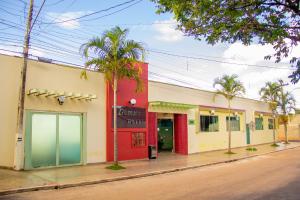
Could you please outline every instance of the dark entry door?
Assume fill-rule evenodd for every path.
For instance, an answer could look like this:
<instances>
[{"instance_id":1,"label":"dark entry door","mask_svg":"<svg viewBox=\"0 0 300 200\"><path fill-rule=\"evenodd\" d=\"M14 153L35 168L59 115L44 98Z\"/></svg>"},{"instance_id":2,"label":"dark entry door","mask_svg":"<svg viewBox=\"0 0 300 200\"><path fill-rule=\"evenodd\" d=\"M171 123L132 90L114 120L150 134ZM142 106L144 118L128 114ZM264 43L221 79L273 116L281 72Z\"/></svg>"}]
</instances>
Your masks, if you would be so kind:
<instances>
[{"instance_id":1,"label":"dark entry door","mask_svg":"<svg viewBox=\"0 0 300 200\"><path fill-rule=\"evenodd\" d=\"M163 151L172 151L173 149L173 120L171 119L158 119L158 150Z\"/></svg>"}]
</instances>

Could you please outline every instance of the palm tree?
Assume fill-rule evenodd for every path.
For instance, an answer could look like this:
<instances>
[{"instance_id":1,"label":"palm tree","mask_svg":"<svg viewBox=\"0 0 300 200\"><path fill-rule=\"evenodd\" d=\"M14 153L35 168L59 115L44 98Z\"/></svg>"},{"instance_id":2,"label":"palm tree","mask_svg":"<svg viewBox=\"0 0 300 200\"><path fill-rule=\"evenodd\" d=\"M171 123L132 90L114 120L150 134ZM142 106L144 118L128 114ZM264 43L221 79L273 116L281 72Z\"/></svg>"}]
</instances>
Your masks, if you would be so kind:
<instances>
[{"instance_id":1,"label":"palm tree","mask_svg":"<svg viewBox=\"0 0 300 200\"><path fill-rule=\"evenodd\" d=\"M279 97L279 93L281 88L280 84L277 82L266 82L265 86L260 89L259 93L261 97L261 99L270 104L269 105L269 106L272 111L273 117L273 145L271 146L277 146L276 141L276 126L275 128L276 117L278 113L277 110Z\"/></svg>"},{"instance_id":2,"label":"palm tree","mask_svg":"<svg viewBox=\"0 0 300 200\"><path fill-rule=\"evenodd\" d=\"M102 37L97 37L90 40L86 43L82 45L80 49L82 53L87 60L85 63L86 68L90 68L98 70L100 72L104 73L106 79L113 89L114 96L113 109L113 113L114 145L114 165L118 167L118 148L117 125L117 98L118 80L126 78L135 80L137 84L136 90L140 92L143 88L143 83L140 77L141 72L141 68L139 65L139 60L144 58L145 50L142 44L131 40L127 40L126 38L129 30L127 29L122 30L121 28L117 26L103 33ZM86 78L86 72L84 69L82 76ZM91 57L91 51L94 54Z\"/></svg>"},{"instance_id":3,"label":"palm tree","mask_svg":"<svg viewBox=\"0 0 300 200\"><path fill-rule=\"evenodd\" d=\"M291 112L295 111L295 107L296 101L294 97L291 92L286 92L283 90L283 86L285 86L284 82L281 80L279 80L280 88L279 96L278 101L278 105L280 109L282 114L281 113L280 118L284 125L285 138L285 142L286 144L288 143L287 126L289 119L289 114L291 114Z\"/></svg>"},{"instance_id":4,"label":"palm tree","mask_svg":"<svg viewBox=\"0 0 300 200\"><path fill-rule=\"evenodd\" d=\"M226 153L230 154L232 153L231 148L231 118L231 102L233 99L234 98L241 95L245 93L245 88L242 83L238 79L237 81L238 76L236 75L225 75L220 78L216 78L214 82L213 86L216 87L218 86L217 90L216 95L221 95L225 97L228 103L229 118L228 133L228 152Z\"/></svg>"}]
</instances>

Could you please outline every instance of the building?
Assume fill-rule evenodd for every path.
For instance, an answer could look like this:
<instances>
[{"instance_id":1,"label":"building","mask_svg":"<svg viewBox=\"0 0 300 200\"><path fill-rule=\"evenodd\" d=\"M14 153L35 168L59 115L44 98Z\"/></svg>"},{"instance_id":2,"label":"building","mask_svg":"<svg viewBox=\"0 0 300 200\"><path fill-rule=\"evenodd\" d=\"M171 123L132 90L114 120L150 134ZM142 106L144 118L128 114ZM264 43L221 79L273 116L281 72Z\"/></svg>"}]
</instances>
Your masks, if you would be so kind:
<instances>
[{"instance_id":1,"label":"building","mask_svg":"<svg viewBox=\"0 0 300 200\"><path fill-rule=\"evenodd\" d=\"M0 166L11 168L17 165L26 170L44 167L79 165L112 161L113 157L112 99L113 95L110 85L107 85L103 74L96 72L88 71L88 80L80 79L81 69L74 67L29 60L28 65L25 105L24 133L20 137L16 133L16 127L21 64L23 58L5 55L0 55L1 66L0 71L2 75L0 90L1 94L0 115L1 124L0 129ZM135 83L129 80L123 80L119 81L118 100L118 128L119 160L148 159L148 145L154 145L162 152L172 152L184 155L227 148L228 136L226 129L228 117L226 100L220 96L215 96L214 92L195 89L152 81L148 81L148 66L145 62L143 69L144 91L140 93L135 93ZM232 103L234 116L231 117L232 125L232 147L241 147L250 144L272 143L272 130L273 126L269 106L264 102L243 98L235 98Z\"/></svg>"},{"instance_id":2,"label":"building","mask_svg":"<svg viewBox=\"0 0 300 200\"><path fill-rule=\"evenodd\" d=\"M294 116L293 114L290 118L290 120L287 126L288 140L295 141L300 141L300 111L298 110L297 109ZM282 141L285 141L285 138L284 125L282 124L279 125L278 135L278 139Z\"/></svg>"}]
</instances>

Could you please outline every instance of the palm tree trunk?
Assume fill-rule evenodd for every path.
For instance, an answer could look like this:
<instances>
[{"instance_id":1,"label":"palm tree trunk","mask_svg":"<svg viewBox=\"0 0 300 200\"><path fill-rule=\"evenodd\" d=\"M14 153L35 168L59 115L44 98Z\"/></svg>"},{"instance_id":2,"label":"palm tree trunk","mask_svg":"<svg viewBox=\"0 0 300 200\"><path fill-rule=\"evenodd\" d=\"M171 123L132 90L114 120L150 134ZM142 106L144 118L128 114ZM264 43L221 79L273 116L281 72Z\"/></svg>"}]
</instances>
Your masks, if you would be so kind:
<instances>
[{"instance_id":1,"label":"palm tree trunk","mask_svg":"<svg viewBox=\"0 0 300 200\"><path fill-rule=\"evenodd\" d=\"M276 135L276 130L275 132L276 128L276 119L277 118L273 117L273 143L275 146L276 142L276 137L275 139Z\"/></svg>"},{"instance_id":2,"label":"palm tree trunk","mask_svg":"<svg viewBox=\"0 0 300 200\"><path fill-rule=\"evenodd\" d=\"M114 77L113 89L114 95L114 103L113 101L114 106L114 110L113 114L114 114L113 118L114 122L113 121L114 125L114 164L117 165L118 165L118 143L117 126L117 86L118 88L117 83L118 85L117 81L117 77L115 74Z\"/></svg>"},{"instance_id":3,"label":"palm tree trunk","mask_svg":"<svg viewBox=\"0 0 300 200\"><path fill-rule=\"evenodd\" d=\"M288 123L284 122L284 126L285 138L285 142L287 145L288 141L287 128L287 124Z\"/></svg>"},{"instance_id":4,"label":"palm tree trunk","mask_svg":"<svg viewBox=\"0 0 300 200\"><path fill-rule=\"evenodd\" d=\"M231 153L231 109L230 100L228 100L229 115L228 130L228 153Z\"/></svg>"}]
</instances>

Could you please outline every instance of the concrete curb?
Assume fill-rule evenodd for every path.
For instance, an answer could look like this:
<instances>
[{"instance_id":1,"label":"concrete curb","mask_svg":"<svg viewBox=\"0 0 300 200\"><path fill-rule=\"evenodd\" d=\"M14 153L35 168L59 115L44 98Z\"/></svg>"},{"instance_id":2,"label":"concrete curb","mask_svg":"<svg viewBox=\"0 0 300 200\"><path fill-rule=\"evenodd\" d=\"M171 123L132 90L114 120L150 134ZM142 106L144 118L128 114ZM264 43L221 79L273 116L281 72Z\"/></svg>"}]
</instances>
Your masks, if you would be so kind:
<instances>
[{"instance_id":1,"label":"concrete curb","mask_svg":"<svg viewBox=\"0 0 300 200\"><path fill-rule=\"evenodd\" d=\"M119 181L146 177L164 174L187 170L200 168L215 165L234 162L251 158L266 155L275 153L283 151L290 150L297 148L300 148L300 146L294 146L296 147L292 147L269 152L260 154L256 154L244 157L226 160L220 161L204 164L178 168L170 169L166 170L156 171L139 174L132 175L128 176L123 176L98 180L91 181L87 181L75 183L58 184L54 184L41 186L30 187L24 188L20 188L2 191L0 191L0 196L8 195L12 194L28 192L35 191L44 190L63 189L67 188L83 186L99 184Z\"/></svg>"}]
</instances>

